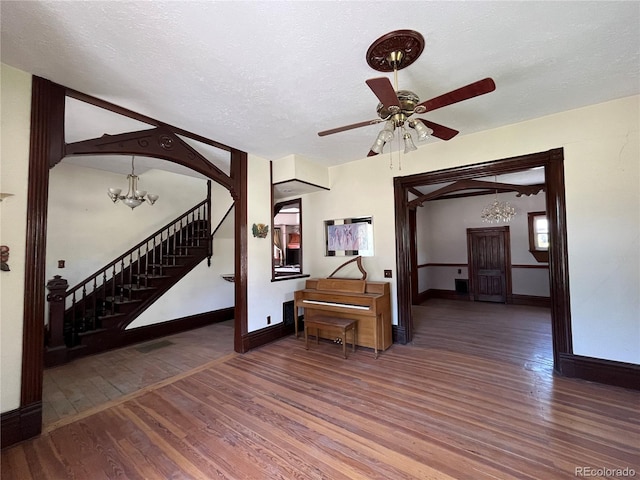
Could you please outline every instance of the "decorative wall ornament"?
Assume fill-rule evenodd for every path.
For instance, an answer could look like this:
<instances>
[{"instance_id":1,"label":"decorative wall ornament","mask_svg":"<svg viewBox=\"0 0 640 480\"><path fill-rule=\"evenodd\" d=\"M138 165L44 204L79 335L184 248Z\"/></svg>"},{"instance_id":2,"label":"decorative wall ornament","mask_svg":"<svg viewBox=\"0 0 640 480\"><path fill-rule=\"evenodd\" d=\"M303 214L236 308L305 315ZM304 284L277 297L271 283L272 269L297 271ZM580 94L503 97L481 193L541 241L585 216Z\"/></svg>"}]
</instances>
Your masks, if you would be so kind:
<instances>
[{"instance_id":1,"label":"decorative wall ornament","mask_svg":"<svg viewBox=\"0 0 640 480\"><path fill-rule=\"evenodd\" d=\"M254 223L252 227L252 232L254 237L261 238L265 238L267 235L269 230L269 226L265 224L261 223L257 224Z\"/></svg>"},{"instance_id":2,"label":"decorative wall ornament","mask_svg":"<svg viewBox=\"0 0 640 480\"><path fill-rule=\"evenodd\" d=\"M0 247L0 270L3 271L10 271L8 264L10 247L3 245L1 246Z\"/></svg>"}]
</instances>

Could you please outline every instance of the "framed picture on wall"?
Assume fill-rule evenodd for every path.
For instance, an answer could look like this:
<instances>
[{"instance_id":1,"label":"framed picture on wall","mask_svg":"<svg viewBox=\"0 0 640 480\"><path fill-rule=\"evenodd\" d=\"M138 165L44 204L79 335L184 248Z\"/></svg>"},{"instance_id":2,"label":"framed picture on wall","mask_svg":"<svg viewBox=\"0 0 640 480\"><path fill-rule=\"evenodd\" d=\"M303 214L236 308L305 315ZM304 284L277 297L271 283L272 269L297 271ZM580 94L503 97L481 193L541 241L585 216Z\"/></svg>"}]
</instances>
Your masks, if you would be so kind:
<instances>
[{"instance_id":1,"label":"framed picture on wall","mask_svg":"<svg viewBox=\"0 0 640 480\"><path fill-rule=\"evenodd\" d=\"M373 225L371 216L361 217L330 220L325 221L325 234L326 256L373 256L374 252L373 245Z\"/></svg>"}]
</instances>

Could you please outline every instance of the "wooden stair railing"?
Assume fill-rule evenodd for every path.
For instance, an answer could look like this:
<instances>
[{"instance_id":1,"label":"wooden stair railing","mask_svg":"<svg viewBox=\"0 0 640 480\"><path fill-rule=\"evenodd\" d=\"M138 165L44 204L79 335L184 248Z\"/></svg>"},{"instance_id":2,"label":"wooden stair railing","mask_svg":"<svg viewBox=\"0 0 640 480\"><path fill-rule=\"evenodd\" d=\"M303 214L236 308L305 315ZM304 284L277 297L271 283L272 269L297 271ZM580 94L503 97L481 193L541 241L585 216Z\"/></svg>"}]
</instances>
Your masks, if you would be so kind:
<instances>
[{"instance_id":1,"label":"wooden stair railing","mask_svg":"<svg viewBox=\"0 0 640 480\"><path fill-rule=\"evenodd\" d=\"M67 291L67 281L57 276L48 283L50 311L45 348L45 366L52 366L66 362L83 353L73 351L88 346L82 342L87 339L87 335L110 331L113 338L113 331L120 332L168 289L206 257L210 266L212 251L211 206L210 183L209 181L207 198L148 237L72 288ZM91 353L108 348L108 345L93 345Z\"/></svg>"}]
</instances>

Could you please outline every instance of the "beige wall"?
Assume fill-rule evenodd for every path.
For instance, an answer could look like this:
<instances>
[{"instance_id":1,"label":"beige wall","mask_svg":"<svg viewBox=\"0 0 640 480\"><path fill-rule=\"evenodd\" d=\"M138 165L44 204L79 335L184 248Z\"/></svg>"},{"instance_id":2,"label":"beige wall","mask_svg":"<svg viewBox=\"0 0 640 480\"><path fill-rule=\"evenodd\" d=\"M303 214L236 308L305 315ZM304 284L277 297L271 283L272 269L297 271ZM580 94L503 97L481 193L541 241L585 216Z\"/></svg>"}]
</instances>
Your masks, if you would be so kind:
<instances>
[{"instance_id":1,"label":"beige wall","mask_svg":"<svg viewBox=\"0 0 640 480\"><path fill-rule=\"evenodd\" d=\"M570 287L574 353L581 355L640 364L640 299L638 293L640 261L640 237L639 96L633 96L479 133L459 136L448 142L432 142L403 157L402 170L390 170L388 154L369 158L330 168L331 191L311 194L304 199L304 263L314 276L327 276L340 263L340 259L324 257L323 238L319 231L325 219L372 215L374 220L375 257L365 258L364 263L372 280L383 280L383 269L391 269L395 273L395 244L392 177L489 161L564 147ZM392 278L394 323L397 323L396 280ZM313 228L318 229L318 235L307 235Z\"/></svg>"},{"instance_id":2,"label":"beige wall","mask_svg":"<svg viewBox=\"0 0 640 480\"><path fill-rule=\"evenodd\" d=\"M25 270L26 225L31 93L31 75L2 64L0 73L1 83L0 111L1 127L0 192L15 194L0 203L0 244L10 246L9 272L0 272L0 410L3 412L19 408L22 354L22 338Z\"/></svg>"}]
</instances>

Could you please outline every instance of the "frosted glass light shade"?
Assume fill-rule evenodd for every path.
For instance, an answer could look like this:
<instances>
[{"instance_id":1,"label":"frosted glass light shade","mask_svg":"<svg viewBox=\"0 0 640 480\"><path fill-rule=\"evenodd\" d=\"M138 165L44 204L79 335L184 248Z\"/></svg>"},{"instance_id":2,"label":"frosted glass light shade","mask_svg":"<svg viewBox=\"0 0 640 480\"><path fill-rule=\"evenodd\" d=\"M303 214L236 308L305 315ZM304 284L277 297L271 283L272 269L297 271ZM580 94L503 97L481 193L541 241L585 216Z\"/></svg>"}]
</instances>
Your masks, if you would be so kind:
<instances>
[{"instance_id":1,"label":"frosted glass light shade","mask_svg":"<svg viewBox=\"0 0 640 480\"><path fill-rule=\"evenodd\" d=\"M417 148L413 142L411 135L407 132L403 134L403 137L405 146L404 153L406 154L412 151L418 150L417 149Z\"/></svg>"}]
</instances>

